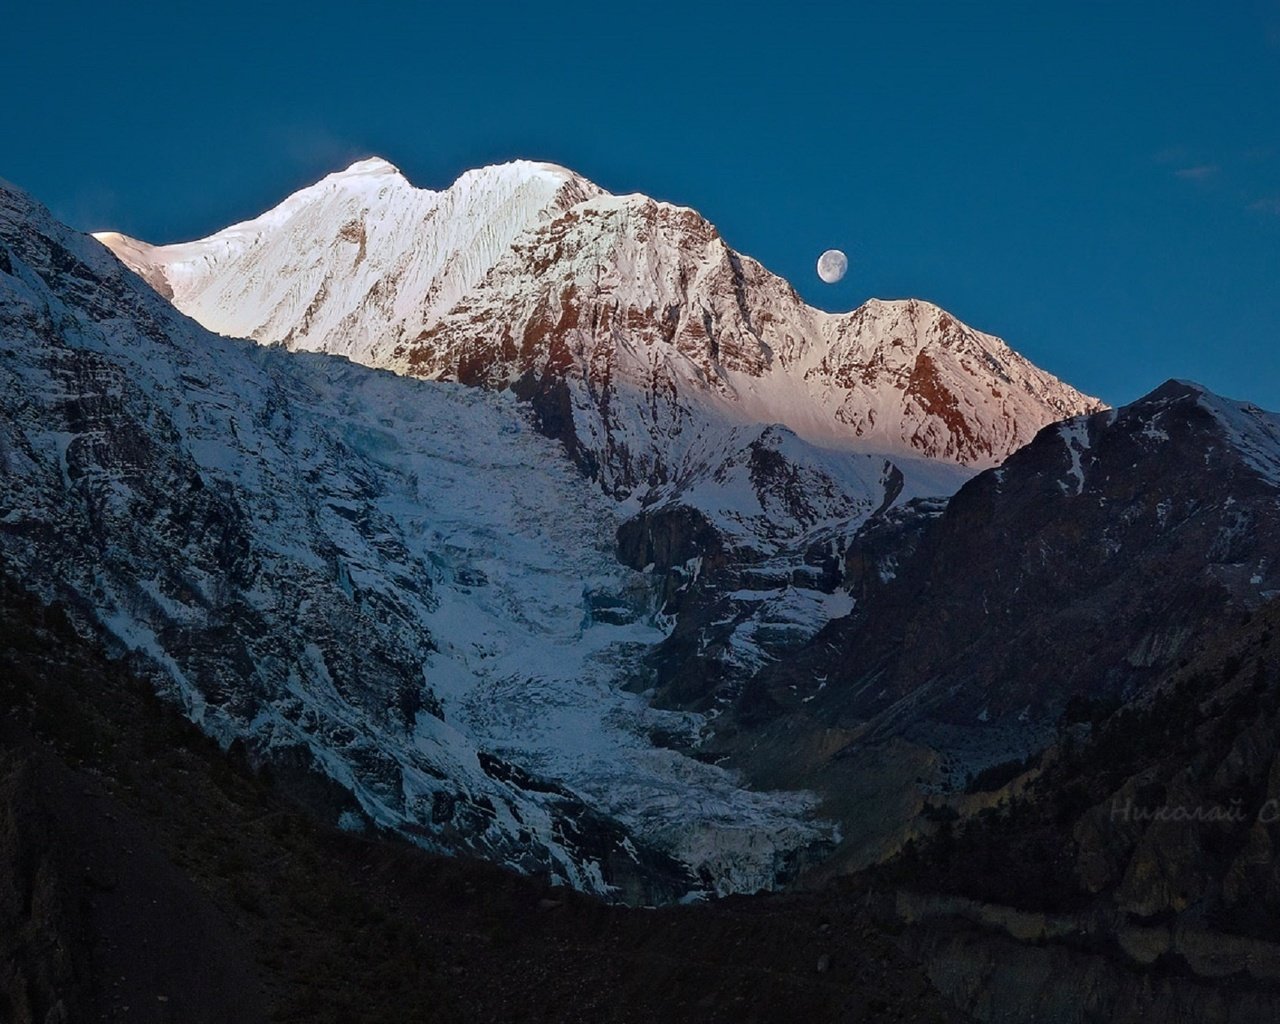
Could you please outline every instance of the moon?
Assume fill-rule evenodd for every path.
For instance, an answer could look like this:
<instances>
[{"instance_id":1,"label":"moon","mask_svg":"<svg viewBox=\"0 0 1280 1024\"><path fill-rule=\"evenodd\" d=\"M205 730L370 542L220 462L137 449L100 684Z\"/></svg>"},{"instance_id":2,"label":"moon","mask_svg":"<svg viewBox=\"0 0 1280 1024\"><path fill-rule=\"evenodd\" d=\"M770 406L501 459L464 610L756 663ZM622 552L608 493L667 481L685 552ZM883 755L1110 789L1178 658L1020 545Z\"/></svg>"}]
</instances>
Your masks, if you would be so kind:
<instances>
[{"instance_id":1,"label":"moon","mask_svg":"<svg viewBox=\"0 0 1280 1024\"><path fill-rule=\"evenodd\" d=\"M846 275L848 267L848 259L844 252L837 249L829 249L821 254L817 262L817 274L823 282L830 284L838 283Z\"/></svg>"}]
</instances>

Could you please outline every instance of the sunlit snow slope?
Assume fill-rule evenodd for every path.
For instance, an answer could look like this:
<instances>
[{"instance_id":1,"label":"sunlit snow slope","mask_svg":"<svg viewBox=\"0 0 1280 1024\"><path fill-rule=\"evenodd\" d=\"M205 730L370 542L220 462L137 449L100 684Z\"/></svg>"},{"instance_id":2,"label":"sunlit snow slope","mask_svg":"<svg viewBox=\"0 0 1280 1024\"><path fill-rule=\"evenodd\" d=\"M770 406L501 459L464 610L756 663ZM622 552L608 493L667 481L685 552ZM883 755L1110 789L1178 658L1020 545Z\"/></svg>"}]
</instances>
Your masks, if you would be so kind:
<instances>
[{"instance_id":1,"label":"sunlit snow slope","mask_svg":"<svg viewBox=\"0 0 1280 1024\"><path fill-rule=\"evenodd\" d=\"M822 447L938 459L976 468L997 463L1051 421L1098 408L1098 404L1029 363L998 339L974 330L927 302L872 300L849 314L828 314L806 306L786 282L726 245L716 229L694 211L636 195L612 196L564 168L522 161L468 172L443 193L416 189L389 163L372 158L328 177L260 217L195 242L155 247L110 233L97 237L182 309L216 332L334 353L407 374L515 390L535 407L543 431L557 438L610 493L638 496L688 471L688 459L725 426L778 423Z\"/></svg>"},{"instance_id":2,"label":"sunlit snow slope","mask_svg":"<svg viewBox=\"0 0 1280 1024\"><path fill-rule=\"evenodd\" d=\"M345 355L371 365L382 365L392 345L446 311L467 294L522 232L598 191L594 186L557 165L520 162L468 172L443 193L414 188L391 163L372 157L296 193L264 215L195 242L157 247L114 233L96 235L186 313L218 333Z\"/></svg>"}]
</instances>

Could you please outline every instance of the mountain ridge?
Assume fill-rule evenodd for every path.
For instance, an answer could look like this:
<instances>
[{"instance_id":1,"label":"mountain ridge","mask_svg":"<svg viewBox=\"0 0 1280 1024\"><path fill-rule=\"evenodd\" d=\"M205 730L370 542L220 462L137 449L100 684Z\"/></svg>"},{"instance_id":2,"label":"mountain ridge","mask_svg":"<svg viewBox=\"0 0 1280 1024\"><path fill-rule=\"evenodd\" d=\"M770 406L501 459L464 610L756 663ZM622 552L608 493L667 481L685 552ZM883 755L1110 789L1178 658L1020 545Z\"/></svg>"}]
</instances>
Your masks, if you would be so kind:
<instances>
[{"instance_id":1,"label":"mountain ridge","mask_svg":"<svg viewBox=\"0 0 1280 1024\"><path fill-rule=\"evenodd\" d=\"M419 297L430 288L436 304L449 305L454 295L464 293L529 219L588 195L595 186L555 165L523 160L465 172L447 189L439 192L414 187L392 163L376 157L359 161L296 192L259 216L229 226L207 238L157 247L110 231L94 235L126 263L187 313L217 333L358 357L367 345L377 352L377 337L343 338L350 327L349 313L358 303L370 300L377 315L370 325L386 330L394 317L409 316L408 308L379 308L378 282L400 273L409 273L407 284ZM291 246L272 244L285 227L292 231ZM322 267L313 255L327 250L337 263ZM430 228L447 220L445 237L433 238ZM232 266L235 280L229 282L219 275L224 267ZM406 267L406 253L418 261L416 267Z\"/></svg>"},{"instance_id":2,"label":"mountain ridge","mask_svg":"<svg viewBox=\"0 0 1280 1024\"><path fill-rule=\"evenodd\" d=\"M859 866L879 858L904 839L933 827L925 807L933 794L955 794L974 775L1036 755L1052 740L1069 705L1118 706L1141 701L1158 681L1280 593L1280 416L1215 394L1201 386L1171 380L1126 406L1050 425L1000 466L973 477L934 515L895 535L891 517L868 521L843 551L844 586L857 604L742 686L707 749L725 754L761 785L802 785L824 793L827 813L849 823L842 857ZM895 820L898 837L885 842Z\"/></svg>"},{"instance_id":3,"label":"mountain ridge","mask_svg":"<svg viewBox=\"0 0 1280 1024\"><path fill-rule=\"evenodd\" d=\"M194 242L155 247L106 233L96 237L185 311L215 331L339 354L406 374L515 390L539 412L539 420L611 494L637 496L674 478L706 432L741 423L782 424L812 443L844 450L933 458L978 468L994 464L1052 420L1102 406L1027 362L1000 341L919 300L871 300L845 315L806 306L789 283L727 246L717 229L692 209L634 194L615 196L559 165L516 162L466 172L443 192L415 189L387 162L375 157L329 176L255 219ZM462 238L456 225L479 218L484 229Z\"/></svg>"}]
</instances>

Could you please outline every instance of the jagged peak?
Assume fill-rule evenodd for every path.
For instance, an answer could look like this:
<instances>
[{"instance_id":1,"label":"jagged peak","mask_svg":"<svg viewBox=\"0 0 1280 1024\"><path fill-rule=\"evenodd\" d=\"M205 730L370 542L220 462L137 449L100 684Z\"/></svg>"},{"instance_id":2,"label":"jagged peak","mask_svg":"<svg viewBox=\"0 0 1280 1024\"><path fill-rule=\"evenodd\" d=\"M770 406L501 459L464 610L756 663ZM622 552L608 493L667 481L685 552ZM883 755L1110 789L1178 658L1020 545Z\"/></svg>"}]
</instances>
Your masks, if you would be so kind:
<instances>
[{"instance_id":1,"label":"jagged peak","mask_svg":"<svg viewBox=\"0 0 1280 1024\"><path fill-rule=\"evenodd\" d=\"M871 297L864 301L853 313L876 317L904 317L919 322L935 322L944 320L962 323L956 316L944 308L928 300L912 297L886 299ZM834 314L841 316L849 314Z\"/></svg>"},{"instance_id":2,"label":"jagged peak","mask_svg":"<svg viewBox=\"0 0 1280 1024\"><path fill-rule=\"evenodd\" d=\"M880 337L883 344L910 354L937 347L948 348L959 342L974 345L1002 360L1014 354L1003 340L973 327L952 313L930 301L911 297L898 299L883 299L872 297L848 313L814 311L837 326L832 338L837 340L845 330L858 330L869 324L877 325L872 337Z\"/></svg>"},{"instance_id":3,"label":"jagged peak","mask_svg":"<svg viewBox=\"0 0 1280 1024\"><path fill-rule=\"evenodd\" d=\"M1228 408L1257 408L1221 395L1196 381L1183 378L1169 378L1144 395L1130 403L1124 408L1144 412L1152 407L1164 407L1177 404L1194 404L1213 412Z\"/></svg>"},{"instance_id":4,"label":"jagged peak","mask_svg":"<svg viewBox=\"0 0 1280 1024\"><path fill-rule=\"evenodd\" d=\"M293 193L274 209L289 208L306 202L312 197L330 193L334 190L359 194L391 187L418 191L396 166L383 158L374 156L359 160L340 170L330 173L318 181Z\"/></svg>"},{"instance_id":5,"label":"jagged peak","mask_svg":"<svg viewBox=\"0 0 1280 1024\"><path fill-rule=\"evenodd\" d=\"M686 238L695 246L710 240L721 239L718 229L694 209L654 198L642 193L630 193L615 195L601 190L587 196L571 208L573 214L585 224L593 221L612 225L615 232L620 231L638 241L644 238L644 234L634 236L629 225L660 226L670 231L678 238Z\"/></svg>"},{"instance_id":6,"label":"jagged peak","mask_svg":"<svg viewBox=\"0 0 1280 1024\"><path fill-rule=\"evenodd\" d=\"M468 169L458 176L451 187L456 187L464 183L483 182L506 179L526 180L538 177L543 177L561 181L577 181L595 186L584 177L571 169L556 163L523 159L515 160Z\"/></svg>"},{"instance_id":7,"label":"jagged peak","mask_svg":"<svg viewBox=\"0 0 1280 1024\"><path fill-rule=\"evenodd\" d=\"M335 178L347 178L363 176L382 176L395 175L403 177L402 173L399 168L383 158L376 156L373 156L356 161L343 170L333 173L328 177Z\"/></svg>"},{"instance_id":8,"label":"jagged peak","mask_svg":"<svg viewBox=\"0 0 1280 1024\"><path fill-rule=\"evenodd\" d=\"M615 194L602 191L600 195L589 201L590 205L601 210L632 210L646 208L696 216L700 220L706 220L693 208L652 197L638 192Z\"/></svg>"},{"instance_id":9,"label":"jagged peak","mask_svg":"<svg viewBox=\"0 0 1280 1024\"><path fill-rule=\"evenodd\" d=\"M296 195L308 192L310 188L329 183L341 185L364 184L372 179L384 184L386 179L397 180L421 192L434 193L489 187L501 182L520 184L537 179L544 179L557 183L576 182L599 194L604 191L584 177L571 169L553 162L519 159L472 168L463 171L445 188L438 190L413 185L398 167L382 157L374 156L358 160L344 169L331 173L312 186L302 189Z\"/></svg>"},{"instance_id":10,"label":"jagged peak","mask_svg":"<svg viewBox=\"0 0 1280 1024\"><path fill-rule=\"evenodd\" d=\"M1092 443L1089 439L1098 427L1109 428L1116 424L1151 448L1171 445L1184 449L1186 433L1215 436L1273 486L1280 486L1280 414L1265 410L1253 403L1227 398L1192 380L1171 378L1141 397L1117 409L1106 411L1101 419L1085 415L1071 418L1044 430L1042 434L1053 433L1078 451Z\"/></svg>"},{"instance_id":11,"label":"jagged peak","mask_svg":"<svg viewBox=\"0 0 1280 1024\"><path fill-rule=\"evenodd\" d=\"M1215 392L1206 386L1190 379L1171 378L1143 397L1132 403L1132 408L1141 409L1152 405L1163 406L1181 402L1189 402L1209 412L1221 420L1237 420L1242 416L1271 422L1280 426L1280 414L1262 408L1254 403L1230 398Z\"/></svg>"},{"instance_id":12,"label":"jagged peak","mask_svg":"<svg viewBox=\"0 0 1280 1024\"><path fill-rule=\"evenodd\" d=\"M1191 397L1196 398L1204 396L1213 397L1221 397L1214 394L1211 390L1195 381L1181 378L1169 378L1146 395L1139 399L1138 402L1159 401Z\"/></svg>"}]
</instances>

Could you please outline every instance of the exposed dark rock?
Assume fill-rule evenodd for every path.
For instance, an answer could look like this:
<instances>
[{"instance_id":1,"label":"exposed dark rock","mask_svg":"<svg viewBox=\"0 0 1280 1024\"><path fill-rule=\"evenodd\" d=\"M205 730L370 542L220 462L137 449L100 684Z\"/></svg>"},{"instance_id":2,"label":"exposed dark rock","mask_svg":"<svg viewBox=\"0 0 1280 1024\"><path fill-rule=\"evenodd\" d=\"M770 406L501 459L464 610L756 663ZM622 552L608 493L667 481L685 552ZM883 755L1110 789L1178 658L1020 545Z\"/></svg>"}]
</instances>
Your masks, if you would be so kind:
<instances>
[{"instance_id":1,"label":"exposed dark rock","mask_svg":"<svg viewBox=\"0 0 1280 1024\"><path fill-rule=\"evenodd\" d=\"M724 544L720 534L703 513L686 505L669 505L651 510L644 510L627 520L618 529L618 556L623 563L637 569L652 567L659 570L669 570L699 558L711 569L724 562Z\"/></svg>"},{"instance_id":2,"label":"exposed dark rock","mask_svg":"<svg viewBox=\"0 0 1280 1024\"><path fill-rule=\"evenodd\" d=\"M917 549L876 580L854 549L845 562L851 587L866 597L851 618L831 624L792 668L779 669L769 685L782 686L793 672L829 672L831 681L814 710L844 724L871 719L909 698L914 719L924 715L968 731L1015 721L1052 724L1073 695L1091 699L1130 697L1275 585L1280 553L1280 519L1275 500L1280 481L1256 470L1198 388L1171 383L1129 407L1043 430L1033 443L966 485L910 545Z\"/></svg>"},{"instance_id":3,"label":"exposed dark rock","mask_svg":"<svg viewBox=\"0 0 1280 1024\"><path fill-rule=\"evenodd\" d=\"M1141 699L1082 723L1065 721L1058 740L1041 761L992 797L955 798L958 817L872 875L879 891L905 886L885 913L903 924L902 947L922 958L935 982L980 1019L1117 1020L1178 1019L1264 1021L1280 1013L1280 950L1274 924L1280 917L1280 813L1275 812L1280 791L1280 602L1272 601L1242 624L1200 641L1201 652L1183 667L1170 670Z\"/></svg>"}]
</instances>

